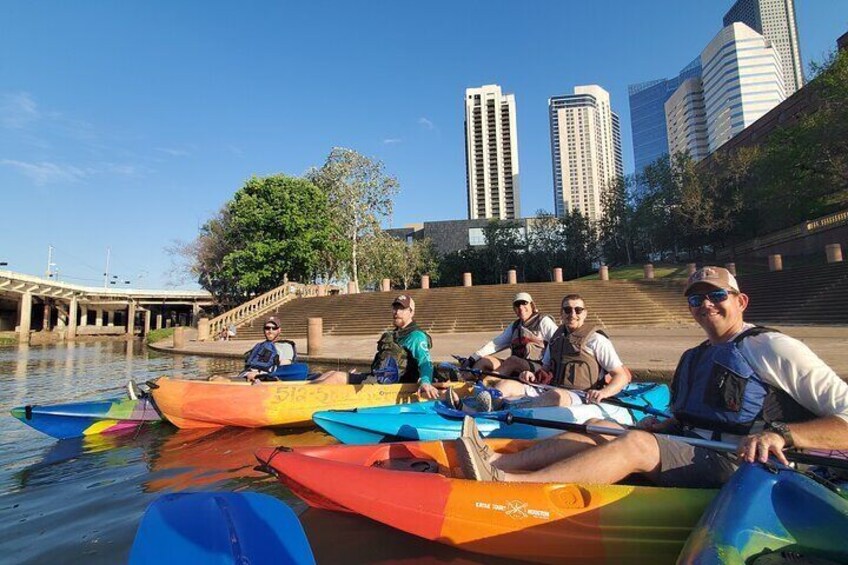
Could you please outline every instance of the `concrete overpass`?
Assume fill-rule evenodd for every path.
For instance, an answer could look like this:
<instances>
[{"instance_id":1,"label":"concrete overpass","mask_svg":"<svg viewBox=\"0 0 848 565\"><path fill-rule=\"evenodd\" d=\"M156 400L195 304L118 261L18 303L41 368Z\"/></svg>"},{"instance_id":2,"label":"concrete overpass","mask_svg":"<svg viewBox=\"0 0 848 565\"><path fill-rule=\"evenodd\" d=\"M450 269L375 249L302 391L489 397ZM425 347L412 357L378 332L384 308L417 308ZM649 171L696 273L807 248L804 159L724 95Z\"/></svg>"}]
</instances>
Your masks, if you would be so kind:
<instances>
[{"instance_id":1,"label":"concrete overpass","mask_svg":"<svg viewBox=\"0 0 848 565\"><path fill-rule=\"evenodd\" d=\"M29 343L31 331L55 332L63 339L73 340L80 335L135 335L138 328L144 336L154 325L157 329L174 325L194 325L202 310L216 304L208 291L152 290L87 287L9 271L0 270L0 331L15 331L19 341Z\"/></svg>"}]
</instances>

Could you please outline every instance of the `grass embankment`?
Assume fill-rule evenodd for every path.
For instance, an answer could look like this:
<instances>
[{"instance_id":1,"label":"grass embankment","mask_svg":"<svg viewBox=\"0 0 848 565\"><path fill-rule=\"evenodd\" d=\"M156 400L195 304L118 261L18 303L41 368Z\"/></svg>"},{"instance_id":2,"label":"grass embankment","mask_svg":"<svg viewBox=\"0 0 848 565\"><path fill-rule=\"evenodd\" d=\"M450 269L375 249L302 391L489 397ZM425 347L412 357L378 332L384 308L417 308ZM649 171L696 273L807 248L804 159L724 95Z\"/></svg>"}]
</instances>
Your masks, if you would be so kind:
<instances>
[{"instance_id":1,"label":"grass embankment","mask_svg":"<svg viewBox=\"0 0 848 565\"><path fill-rule=\"evenodd\" d=\"M631 265L616 267L609 267L609 276L610 280L640 280L644 279L644 267L641 265ZM666 278L679 278L683 279L687 278L687 265L682 265L654 264L654 275L655 279ZM599 274L596 273L582 277L576 280L599 280Z\"/></svg>"},{"instance_id":2,"label":"grass embankment","mask_svg":"<svg viewBox=\"0 0 848 565\"><path fill-rule=\"evenodd\" d=\"M174 328L164 328L160 329L152 330L146 335L146 343L154 343L158 341L164 340L173 336Z\"/></svg>"}]
</instances>

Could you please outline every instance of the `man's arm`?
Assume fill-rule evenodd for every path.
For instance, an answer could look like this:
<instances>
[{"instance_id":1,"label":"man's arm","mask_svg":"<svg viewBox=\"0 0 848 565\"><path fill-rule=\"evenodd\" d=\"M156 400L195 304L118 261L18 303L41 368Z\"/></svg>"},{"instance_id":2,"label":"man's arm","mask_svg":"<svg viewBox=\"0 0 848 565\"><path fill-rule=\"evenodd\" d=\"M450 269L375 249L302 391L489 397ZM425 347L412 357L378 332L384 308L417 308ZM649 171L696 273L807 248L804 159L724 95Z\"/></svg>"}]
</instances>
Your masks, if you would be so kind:
<instances>
[{"instance_id":1,"label":"man's arm","mask_svg":"<svg viewBox=\"0 0 848 565\"><path fill-rule=\"evenodd\" d=\"M611 380L601 389L587 391L586 399L591 402L599 402L604 399L619 394L631 381L632 375L629 369L623 365L611 341L604 336L596 333L587 343L586 347L593 353L599 364L607 373Z\"/></svg>"},{"instance_id":2,"label":"man's arm","mask_svg":"<svg viewBox=\"0 0 848 565\"><path fill-rule=\"evenodd\" d=\"M504 331L475 352L472 356L478 360L484 356L491 355L509 347L512 339L512 324L509 324Z\"/></svg>"}]
</instances>

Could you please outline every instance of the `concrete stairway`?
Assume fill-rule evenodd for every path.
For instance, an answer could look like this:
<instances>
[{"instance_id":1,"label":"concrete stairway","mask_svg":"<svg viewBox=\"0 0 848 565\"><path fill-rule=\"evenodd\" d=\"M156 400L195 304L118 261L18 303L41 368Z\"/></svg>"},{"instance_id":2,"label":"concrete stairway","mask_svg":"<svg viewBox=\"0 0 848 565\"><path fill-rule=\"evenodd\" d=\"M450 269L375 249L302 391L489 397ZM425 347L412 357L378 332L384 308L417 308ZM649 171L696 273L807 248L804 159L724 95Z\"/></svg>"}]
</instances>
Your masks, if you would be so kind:
<instances>
[{"instance_id":1,"label":"concrete stairway","mask_svg":"<svg viewBox=\"0 0 848 565\"><path fill-rule=\"evenodd\" d=\"M834 325L848 325L848 261L781 271L748 275L741 275L738 279L742 291L749 295L751 302L746 314L746 320L761 323Z\"/></svg>"},{"instance_id":2,"label":"concrete stairway","mask_svg":"<svg viewBox=\"0 0 848 565\"><path fill-rule=\"evenodd\" d=\"M433 333L500 331L515 319L510 303L515 292L525 291L531 294L542 312L551 314L558 323L561 298L567 294L577 293L583 296L589 310L589 320L603 327L692 324L682 293L683 280L656 280L652 281L583 281L560 283L539 283L443 288L406 291L416 302L416 320L424 330ZM393 291L389 293L369 293L298 299L285 304L273 313L281 322L283 337L302 337L306 335L307 317L321 317L324 321L324 333L328 335L376 335L391 325L391 300L402 291ZM238 339L262 339L261 325L270 313L238 329Z\"/></svg>"}]
</instances>

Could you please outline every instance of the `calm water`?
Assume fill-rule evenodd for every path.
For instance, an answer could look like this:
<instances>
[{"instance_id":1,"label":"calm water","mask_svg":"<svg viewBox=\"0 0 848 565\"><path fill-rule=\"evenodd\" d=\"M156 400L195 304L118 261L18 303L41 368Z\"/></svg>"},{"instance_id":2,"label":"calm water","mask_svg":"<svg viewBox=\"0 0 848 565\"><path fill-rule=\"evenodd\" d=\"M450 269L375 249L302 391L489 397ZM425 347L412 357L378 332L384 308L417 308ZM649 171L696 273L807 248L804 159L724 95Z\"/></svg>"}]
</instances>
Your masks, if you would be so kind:
<instances>
[{"instance_id":1,"label":"calm water","mask_svg":"<svg viewBox=\"0 0 848 565\"><path fill-rule=\"evenodd\" d=\"M6 563L125 563L138 524L146 507L162 493L186 490L258 491L273 495L288 503L299 514L319 563L351 562L494 563L498 561L451 549L410 536L357 516L309 509L275 480L254 470L253 450L261 446L327 444L335 441L318 430L255 430L179 431L167 424L144 427L136 433L59 441L46 437L8 415L14 405L79 401L119 395L129 377L141 382L163 374L197 377L238 370L238 361L161 354L147 350L140 343L100 342L0 349L0 560Z\"/></svg>"}]
</instances>

